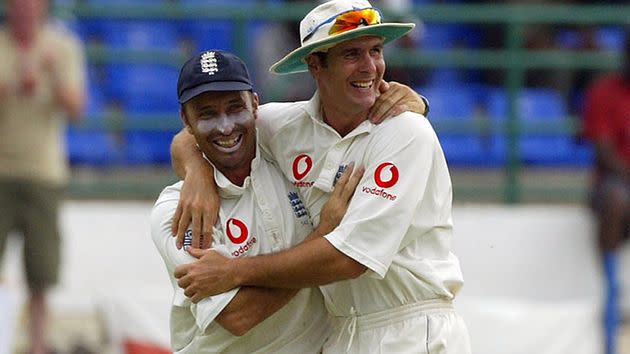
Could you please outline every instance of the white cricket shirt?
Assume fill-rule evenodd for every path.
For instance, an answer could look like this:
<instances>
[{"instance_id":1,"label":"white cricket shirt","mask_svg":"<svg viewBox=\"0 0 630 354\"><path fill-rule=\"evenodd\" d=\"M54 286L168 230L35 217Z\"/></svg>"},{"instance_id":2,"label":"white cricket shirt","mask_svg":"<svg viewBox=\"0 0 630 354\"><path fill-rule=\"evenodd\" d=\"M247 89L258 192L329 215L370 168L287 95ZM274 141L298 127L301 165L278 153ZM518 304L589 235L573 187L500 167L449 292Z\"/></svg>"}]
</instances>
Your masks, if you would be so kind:
<instances>
[{"instance_id":1,"label":"white cricket shirt","mask_svg":"<svg viewBox=\"0 0 630 354\"><path fill-rule=\"evenodd\" d=\"M338 282L321 287L329 312L335 316L353 316L372 313L411 303L434 299L452 299L464 283L458 259L451 253L452 223L451 213L452 193L451 181L444 156L435 133L427 119L417 114L408 112L377 125L365 121L343 138L323 121L317 92L310 101L287 103L273 103L260 106L258 124L260 143L265 152L272 155L287 178L299 189L314 224L318 223L320 212L343 168L352 161L367 168L342 222L326 239L337 249L366 266L370 270L356 279Z\"/></svg>"},{"instance_id":2,"label":"white cricket shirt","mask_svg":"<svg viewBox=\"0 0 630 354\"><path fill-rule=\"evenodd\" d=\"M175 293L171 313L171 340L174 353L319 353L329 332L329 326L322 296L318 289L302 289L288 304L244 335L239 337L234 336L214 321L216 317L237 293L237 289L205 299L194 305L183 293L173 276L175 267L196 260L185 251L177 249L170 231L171 220L176 210L183 181L164 189L154 206L151 217L152 238L164 261ZM272 164L257 155L252 164L252 170L241 188L233 184L215 168L215 177L221 199L220 217L213 234L213 247L228 257L244 257L279 251L290 247L302 241L313 230L308 214L296 190Z\"/></svg>"}]
</instances>

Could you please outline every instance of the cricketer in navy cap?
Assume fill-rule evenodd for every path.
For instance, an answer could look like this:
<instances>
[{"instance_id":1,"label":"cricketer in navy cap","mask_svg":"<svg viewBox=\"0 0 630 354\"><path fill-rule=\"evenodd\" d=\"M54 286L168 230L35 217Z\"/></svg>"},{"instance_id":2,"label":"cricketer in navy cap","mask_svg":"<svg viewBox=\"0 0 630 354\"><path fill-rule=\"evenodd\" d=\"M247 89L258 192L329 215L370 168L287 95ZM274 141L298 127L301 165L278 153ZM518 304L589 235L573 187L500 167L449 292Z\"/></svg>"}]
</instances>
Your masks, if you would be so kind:
<instances>
[{"instance_id":1,"label":"cricketer in navy cap","mask_svg":"<svg viewBox=\"0 0 630 354\"><path fill-rule=\"evenodd\" d=\"M177 88L179 103L183 104L199 94L209 91L239 91L252 90L252 85L246 65L241 59L231 53L219 50L210 50L198 54L186 62L183 66L180 72Z\"/></svg>"},{"instance_id":2,"label":"cricketer in navy cap","mask_svg":"<svg viewBox=\"0 0 630 354\"><path fill-rule=\"evenodd\" d=\"M256 155L256 128L255 123L259 103L257 94L253 90L248 71L244 62L233 54L218 50L208 50L194 56L183 65L178 82L178 96L181 106L180 117L187 131L194 136L199 151L226 177L234 184L242 186L246 177L250 175L251 163Z\"/></svg>"}]
</instances>

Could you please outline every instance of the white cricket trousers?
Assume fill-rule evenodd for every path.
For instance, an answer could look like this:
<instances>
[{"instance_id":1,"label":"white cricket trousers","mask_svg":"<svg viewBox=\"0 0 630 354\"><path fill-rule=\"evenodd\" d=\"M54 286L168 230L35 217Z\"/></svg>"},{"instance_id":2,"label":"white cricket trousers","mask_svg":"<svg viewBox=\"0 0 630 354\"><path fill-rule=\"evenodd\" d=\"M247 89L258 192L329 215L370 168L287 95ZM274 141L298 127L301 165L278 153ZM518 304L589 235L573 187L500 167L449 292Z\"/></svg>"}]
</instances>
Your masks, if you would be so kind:
<instances>
[{"instance_id":1,"label":"white cricket trousers","mask_svg":"<svg viewBox=\"0 0 630 354\"><path fill-rule=\"evenodd\" d=\"M359 316L332 317L333 330L323 349L324 354L340 354L344 353L363 354L471 354L470 341L467 328L462 318L454 309L451 302L446 300L431 300L410 304L384 311Z\"/></svg>"}]
</instances>

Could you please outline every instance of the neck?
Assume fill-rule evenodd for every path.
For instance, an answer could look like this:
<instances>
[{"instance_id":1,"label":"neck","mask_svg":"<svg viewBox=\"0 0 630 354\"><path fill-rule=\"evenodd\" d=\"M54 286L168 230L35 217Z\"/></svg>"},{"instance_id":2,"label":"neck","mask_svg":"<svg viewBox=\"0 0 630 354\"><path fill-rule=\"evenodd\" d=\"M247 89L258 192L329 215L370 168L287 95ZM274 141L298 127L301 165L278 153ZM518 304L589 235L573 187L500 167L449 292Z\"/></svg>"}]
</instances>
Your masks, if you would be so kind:
<instances>
[{"instance_id":1,"label":"neck","mask_svg":"<svg viewBox=\"0 0 630 354\"><path fill-rule=\"evenodd\" d=\"M246 166L231 169L228 171L221 171L226 178L231 182L236 185L242 187L246 178L250 175L251 171L251 163Z\"/></svg>"},{"instance_id":2,"label":"neck","mask_svg":"<svg viewBox=\"0 0 630 354\"><path fill-rule=\"evenodd\" d=\"M248 156L242 159L242 161L235 166L228 167L224 166L219 168L219 170L229 181L235 185L242 187L246 178L251 175L252 168L252 164L256 156L255 152L250 156Z\"/></svg>"},{"instance_id":3,"label":"neck","mask_svg":"<svg viewBox=\"0 0 630 354\"><path fill-rule=\"evenodd\" d=\"M356 113L346 112L328 106L322 102L322 106L323 120L342 136L346 135L367 119L367 112L360 112Z\"/></svg>"}]
</instances>

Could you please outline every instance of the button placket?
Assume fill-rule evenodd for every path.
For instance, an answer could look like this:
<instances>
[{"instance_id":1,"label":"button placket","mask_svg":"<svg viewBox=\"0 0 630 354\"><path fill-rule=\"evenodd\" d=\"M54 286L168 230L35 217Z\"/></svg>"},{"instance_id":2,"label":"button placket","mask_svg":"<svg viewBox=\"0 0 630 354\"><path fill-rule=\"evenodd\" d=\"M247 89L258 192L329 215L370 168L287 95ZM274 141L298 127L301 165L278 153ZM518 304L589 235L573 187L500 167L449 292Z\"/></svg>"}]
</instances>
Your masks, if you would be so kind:
<instances>
[{"instance_id":1,"label":"button placket","mask_svg":"<svg viewBox=\"0 0 630 354\"><path fill-rule=\"evenodd\" d=\"M274 207L274 203L268 203L267 201L264 187L258 183L258 179L252 179L256 199L262 214L263 229L265 230L265 234L271 236L269 240L273 251L277 251L282 249L282 241L278 235L279 232L271 209ZM268 183L273 183L270 181L265 181ZM271 187L269 190L273 190Z\"/></svg>"},{"instance_id":2,"label":"button placket","mask_svg":"<svg viewBox=\"0 0 630 354\"><path fill-rule=\"evenodd\" d=\"M324 167L316 183L318 187L326 191L331 191L333 182L337 173L339 165L340 165L343 159L343 155L345 150L344 148L348 143L349 140L345 139L340 141L327 152L325 160Z\"/></svg>"}]
</instances>

